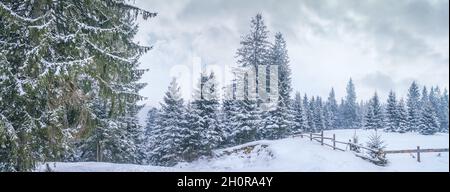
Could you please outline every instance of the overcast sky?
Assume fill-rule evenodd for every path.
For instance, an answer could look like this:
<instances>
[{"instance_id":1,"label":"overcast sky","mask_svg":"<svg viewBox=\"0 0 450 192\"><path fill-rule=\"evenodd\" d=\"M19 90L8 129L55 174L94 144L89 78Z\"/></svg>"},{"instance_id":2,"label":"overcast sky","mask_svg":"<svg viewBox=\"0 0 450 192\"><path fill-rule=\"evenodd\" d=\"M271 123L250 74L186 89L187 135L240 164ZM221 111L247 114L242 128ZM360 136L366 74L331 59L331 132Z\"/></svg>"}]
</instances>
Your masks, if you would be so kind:
<instances>
[{"instance_id":1,"label":"overcast sky","mask_svg":"<svg viewBox=\"0 0 450 192\"><path fill-rule=\"evenodd\" d=\"M172 69L183 69L180 65L192 72L182 72L184 79L180 80L185 89L182 94L189 97L191 81L186 75L193 72L191 68L194 58L201 58L201 64L221 67L236 63L235 54L242 35L248 34L251 18L258 13L262 13L272 37L277 32L283 33L288 45L294 91L326 97L333 86L339 99L345 95L345 87L350 77L355 81L358 99L368 99L376 90L384 99L390 89L396 90L400 96L404 96L409 85L414 79L422 85L439 85L441 88L449 86L449 0L136 0L137 6L158 13L158 16L147 21L140 21L140 31L136 38L140 43L154 46L154 49L141 58L141 67L151 69L144 75L142 82L148 82L148 86L141 93L148 98L147 103L156 106L161 100L171 79Z\"/></svg>"}]
</instances>

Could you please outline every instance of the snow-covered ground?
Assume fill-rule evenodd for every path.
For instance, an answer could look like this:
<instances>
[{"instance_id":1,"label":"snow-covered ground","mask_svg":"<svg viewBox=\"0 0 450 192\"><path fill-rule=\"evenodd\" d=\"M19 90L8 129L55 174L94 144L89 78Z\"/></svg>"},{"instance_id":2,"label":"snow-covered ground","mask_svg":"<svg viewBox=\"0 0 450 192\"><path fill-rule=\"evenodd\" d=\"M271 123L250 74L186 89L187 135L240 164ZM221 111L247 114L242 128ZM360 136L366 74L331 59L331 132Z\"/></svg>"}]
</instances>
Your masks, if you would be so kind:
<instances>
[{"instance_id":1,"label":"snow-covered ground","mask_svg":"<svg viewBox=\"0 0 450 192\"><path fill-rule=\"evenodd\" d=\"M245 172L249 171L264 172L276 171L279 172L349 172L354 171L383 172L412 171L449 172L449 157L448 153L425 153L421 154L422 163L418 163L415 158L415 154L389 154L387 157L390 163L385 167L380 167L356 157L352 152L345 152L335 151L328 147L322 146L316 142L312 142L305 138L296 137L275 141L258 141L226 149L216 151L216 157L209 159L205 159L190 163L183 163L171 168L163 167L132 165L101 163L50 163L50 167L53 171L76 172L104 171L109 172L120 172L124 171L135 172L194 171L210 171L214 172L229 171ZM388 150L415 149L418 145L422 148L449 148L449 134L439 134L431 136L426 136L413 133L400 134L379 132L386 143ZM336 133L336 139L340 141L347 141L353 137L355 130L336 130L324 132L326 137L330 137ZM368 136L374 131L356 130L360 143L366 143ZM40 166L37 171L45 171L47 166ZM337 146L345 149L347 146Z\"/></svg>"}]
</instances>

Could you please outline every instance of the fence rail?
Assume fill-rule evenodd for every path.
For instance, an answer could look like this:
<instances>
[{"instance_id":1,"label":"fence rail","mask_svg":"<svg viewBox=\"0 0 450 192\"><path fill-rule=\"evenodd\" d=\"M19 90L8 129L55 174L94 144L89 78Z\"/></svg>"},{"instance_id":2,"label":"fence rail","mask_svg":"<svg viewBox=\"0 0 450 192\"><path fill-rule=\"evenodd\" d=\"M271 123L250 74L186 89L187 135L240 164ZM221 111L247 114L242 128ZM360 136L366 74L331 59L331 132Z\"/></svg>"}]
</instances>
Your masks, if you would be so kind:
<instances>
[{"instance_id":1,"label":"fence rail","mask_svg":"<svg viewBox=\"0 0 450 192\"><path fill-rule=\"evenodd\" d=\"M383 151L384 154L401 154L408 153L408 154L412 153L416 153L417 155L417 161L420 162L421 162L421 153L436 153L445 152L449 152L449 150L448 148L436 149L421 149L419 145L417 148L418 149L402 150L395 150Z\"/></svg>"},{"instance_id":2,"label":"fence rail","mask_svg":"<svg viewBox=\"0 0 450 192\"><path fill-rule=\"evenodd\" d=\"M333 134L333 137L324 137L324 133L323 130L320 134L316 133L307 133L309 134L301 133L293 136L296 137L300 136L301 138L305 137L310 139L310 141L316 141L320 143L321 145L333 148L333 150L346 151L348 150L346 149L341 149L337 147L336 148L336 143L350 146L350 150L355 149L353 148L363 149L372 152L377 153L384 156L387 154L391 154L416 153L417 155L417 161L421 163L421 153L434 153L449 152L449 148L433 149L421 149L419 145L417 149L399 150L393 150L379 151L360 145L359 145L354 142L346 142L338 141L336 140L336 136L337 135ZM332 144L328 144L323 141L328 140L332 142Z\"/></svg>"}]
</instances>

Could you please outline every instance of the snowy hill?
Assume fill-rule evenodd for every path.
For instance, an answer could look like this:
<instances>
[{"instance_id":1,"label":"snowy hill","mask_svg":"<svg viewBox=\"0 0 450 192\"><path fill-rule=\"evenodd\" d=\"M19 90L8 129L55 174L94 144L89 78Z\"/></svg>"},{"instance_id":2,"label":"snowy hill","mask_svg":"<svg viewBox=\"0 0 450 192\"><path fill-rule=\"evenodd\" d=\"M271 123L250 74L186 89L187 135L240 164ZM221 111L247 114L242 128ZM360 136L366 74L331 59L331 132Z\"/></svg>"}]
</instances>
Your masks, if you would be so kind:
<instances>
[{"instance_id":1,"label":"snowy hill","mask_svg":"<svg viewBox=\"0 0 450 192\"><path fill-rule=\"evenodd\" d=\"M171 168L164 167L129 165L124 165L104 163L51 163L50 168L54 171L74 171L78 172L101 171L113 172L130 171L155 172L172 171L236 171L240 172L253 171L259 171L268 172L272 171L291 172L332 172L367 171L371 172L386 171L434 171L445 172L449 171L449 158L448 153L432 153L422 154L422 162L419 164L415 158L415 154L389 154L387 157L390 162L388 166L384 167L380 167L356 157L353 153L336 151L328 147L325 147L316 142L312 142L305 138L296 137L273 141L258 141L239 146L216 151L215 157L208 159L199 160L192 163L183 163ZM382 137L387 145L387 150L408 149L413 149L419 145L423 148L449 148L449 138L448 134L439 134L431 136L426 136L413 133L402 134L392 133L382 133ZM324 133L328 136L336 133L336 139L342 141L348 141L355 134L355 130L337 130ZM356 133L359 137L361 144L365 142L372 131L357 130ZM45 171L47 166L41 166L37 171ZM345 145L340 147L345 149Z\"/></svg>"}]
</instances>

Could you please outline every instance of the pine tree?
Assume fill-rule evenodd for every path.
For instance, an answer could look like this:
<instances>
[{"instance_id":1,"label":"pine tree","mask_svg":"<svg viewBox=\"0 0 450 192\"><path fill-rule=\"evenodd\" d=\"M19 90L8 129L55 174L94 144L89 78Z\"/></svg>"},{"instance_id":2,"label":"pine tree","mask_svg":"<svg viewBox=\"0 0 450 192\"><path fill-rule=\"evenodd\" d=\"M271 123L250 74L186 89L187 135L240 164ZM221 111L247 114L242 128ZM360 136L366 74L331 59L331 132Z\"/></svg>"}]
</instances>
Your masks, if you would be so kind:
<instances>
[{"instance_id":1,"label":"pine tree","mask_svg":"<svg viewBox=\"0 0 450 192\"><path fill-rule=\"evenodd\" d=\"M313 109L314 122L315 126L315 131L318 132L325 130L325 120L323 107L323 103L321 98L320 97L316 97L316 98Z\"/></svg>"},{"instance_id":2,"label":"pine tree","mask_svg":"<svg viewBox=\"0 0 450 192\"><path fill-rule=\"evenodd\" d=\"M429 101L435 111L436 114L440 124L440 127L438 131L439 132L445 132L445 126L444 128L441 124L446 124L446 118L445 105L445 100L442 99L443 97L441 92L438 86L434 87L432 87L429 94Z\"/></svg>"},{"instance_id":3,"label":"pine tree","mask_svg":"<svg viewBox=\"0 0 450 192\"><path fill-rule=\"evenodd\" d=\"M368 112L365 117L365 123L364 125L365 129L372 129L376 130L383 129L384 127L384 119L383 114L382 107L380 103L379 98L377 93L375 93L375 94L371 100L370 99L369 105Z\"/></svg>"},{"instance_id":4,"label":"pine tree","mask_svg":"<svg viewBox=\"0 0 450 192\"><path fill-rule=\"evenodd\" d=\"M219 115L219 106L220 104L218 98L218 85L213 72L209 76L205 74L201 74L197 90L196 90L192 104L195 111L200 118L201 121L199 129L201 130L201 140L197 141L202 144L200 155L210 155L213 149L217 148L221 144L223 137L222 128L221 130Z\"/></svg>"},{"instance_id":5,"label":"pine tree","mask_svg":"<svg viewBox=\"0 0 450 192\"><path fill-rule=\"evenodd\" d=\"M264 126L260 131L260 139L278 139L283 138L289 135L291 131L293 122L292 123L293 118L291 114L292 114L290 107L290 96L292 91L291 84L291 71L289 67L289 60L286 47L286 43L281 33L277 33L275 37L275 42L271 49L270 64L278 66L278 93L279 95L275 109L269 109L269 111L265 111L263 116Z\"/></svg>"},{"instance_id":6,"label":"pine tree","mask_svg":"<svg viewBox=\"0 0 450 192\"><path fill-rule=\"evenodd\" d=\"M117 110L125 106L122 102L139 98L134 85L135 79L141 71L137 69L139 57L151 48L141 46L133 42L133 38L137 31L136 16L141 15L146 19L157 14L147 12L128 4L124 0L114 1L60 1L28 0L24 1L0 1L0 42L1 58L0 76L7 77L0 82L2 89L0 98L6 98L0 102L0 110L7 124L11 125L17 134L18 149L20 158L14 165L16 171L26 171L32 169L38 161L51 161L64 160L71 154L72 141L76 139L76 135L96 132L91 130L97 127L96 123L103 123L95 117L93 106L99 96L104 102L113 105L109 107L114 113L109 113L108 119L119 120L118 116L125 116L124 110ZM10 110L10 106L14 106L14 110Z\"/></svg>"},{"instance_id":7,"label":"pine tree","mask_svg":"<svg viewBox=\"0 0 450 192\"><path fill-rule=\"evenodd\" d=\"M408 131L408 112L406 108L405 103L403 99L401 99L398 104L397 108L398 114L398 125L397 132L402 133L404 133Z\"/></svg>"},{"instance_id":8,"label":"pine tree","mask_svg":"<svg viewBox=\"0 0 450 192\"><path fill-rule=\"evenodd\" d=\"M380 135L379 135L376 130L374 135L369 136L369 140L367 143L367 147L371 149L372 149L372 151L368 151L368 153L370 161L371 161L377 165L384 166L388 163L388 162L383 153L381 153L386 147Z\"/></svg>"},{"instance_id":9,"label":"pine tree","mask_svg":"<svg viewBox=\"0 0 450 192\"><path fill-rule=\"evenodd\" d=\"M333 87L328 97L328 99L326 105L326 117L327 125L328 129L336 129L338 126L338 105L335 96L335 92Z\"/></svg>"},{"instance_id":10,"label":"pine tree","mask_svg":"<svg viewBox=\"0 0 450 192\"><path fill-rule=\"evenodd\" d=\"M441 97L440 106L440 122L441 126L440 131L443 132L448 133L449 131L449 97L447 89L445 89Z\"/></svg>"},{"instance_id":11,"label":"pine tree","mask_svg":"<svg viewBox=\"0 0 450 192\"><path fill-rule=\"evenodd\" d=\"M358 124L358 117L357 110L358 106L356 102L356 96L355 87L351 78L347 86L347 93L343 107L342 116L343 116L342 123L343 128L357 128Z\"/></svg>"},{"instance_id":12,"label":"pine tree","mask_svg":"<svg viewBox=\"0 0 450 192\"><path fill-rule=\"evenodd\" d=\"M269 34L267 27L264 22L263 18L261 14L257 14L251 21L251 29L249 34L243 37L240 43L241 47L237 51L238 65L241 67L251 67L255 71L256 87L256 92L258 103L260 102L258 95L259 95L259 83L264 83L259 81L259 74L258 67L264 65L268 65L271 56L270 49L270 44L268 40Z\"/></svg>"},{"instance_id":13,"label":"pine tree","mask_svg":"<svg viewBox=\"0 0 450 192\"><path fill-rule=\"evenodd\" d=\"M308 127L307 117L304 106L303 107L302 99L300 93L296 93L295 99L293 105L293 110L294 118L293 123L294 121L293 128L293 132L294 134L299 133L304 133L308 132L309 128Z\"/></svg>"},{"instance_id":14,"label":"pine tree","mask_svg":"<svg viewBox=\"0 0 450 192\"><path fill-rule=\"evenodd\" d=\"M175 78L173 79L169 86L168 90L165 95L163 104L161 102L161 109L156 122L157 126L153 129L152 134L151 156L152 163L156 165L167 166L172 166L179 162L183 162L183 153L186 148L186 138L190 135L189 130L185 125L188 123L183 122L185 113L184 102L181 96L179 87Z\"/></svg>"},{"instance_id":15,"label":"pine tree","mask_svg":"<svg viewBox=\"0 0 450 192\"><path fill-rule=\"evenodd\" d=\"M396 95L392 90L389 94L387 102L386 111L386 129L384 129L388 132L397 132L399 128L399 111L397 102Z\"/></svg>"},{"instance_id":16,"label":"pine tree","mask_svg":"<svg viewBox=\"0 0 450 192\"><path fill-rule=\"evenodd\" d=\"M418 131L418 129L420 122L421 111L420 108L420 97L419 88L416 82L413 82L408 91L407 105L408 109L408 127L407 131Z\"/></svg>"},{"instance_id":17,"label":"pine tree","mask_svg":"<svg viewBox=\"0 0 450 192\"><path fill-rule=\"evenodd\" d=\"M430 100L429 100L430 98L427 87L425 85L422 90L422 92L420 102L421 109L427 105ZM432 87L431 91L434 89ZM431 94L431 92L429 93Z\"/></svg>"},{"instance_id":18,"label":"pine tree","mask_svg":"<svg viewBox=\"0 0 450 192\"><path fill-rule=\"evenodd\" d=\"M440 127L438 118L437 117L436 113L431 103L429 102L425 103L424 104L424 108L423 108L420 120L419 128L419 132L424 135L432 135L439 131Z\"/></svg>"},{"instance_id":19,"label":"pine tree","mask_svg":"<svg viewBox=\"0 0 450 192\"><path fill-rule=\"evenodd\" d=\"M147 112L145 123L146 121L145 131L147 136L150 136L151 131L157 126L156 121L158 118L159 110L157 108L153 107Z\"/></svg>"},{"instance_id":20,"label":"pine tree","mask_svg":"<svg viewBox=\"0 0 450 192\"><path fill-rule=\"evenodd\" d=\"M313 123L312 119L313 120L312 114L310 108L311 110L310 102L309 104L308 96L305 94L303 98L303 105L304 111L306 118L306 127L305 131L308 132L312 132L313 130L313 126L312 128Z\"/></svg>"},{"instance_id":21,"label":"pine tree","mask_svg":"<svg viewBox=\"0 0 450 192\"><path fill-rule=\"evenodd\" d=\"M233 146L235 144L231 135L234 127L236 126L236 122L234 121L236 118L236 112L238 112L236 104L236 100L232 98L224 98L223 102L222 100L222 105L221 120L223 128L222 127L223 137L223 142L222 146L225 147Z\"/></svg>"},{"instance_id":22,"label":"pine tree","mask_svg":"<svg viewBox=\"0 0 450 192\"><path fill-rule=\"evenodd\" d=\"M315 114L316 108L315 110L316 102L314 97L311 97L310 101L308 101L308 107L307 116L308 122L309 132L315 132L317 131L316 126Z\"/></svg>"},{"instance_id":23,"label":"pine tree","mask_svg":"<svg viewBox=\"0 0 450 192\"><path fill-rule=\"evenodd\" d=\"M274 65L278 66L278 79L279 83L278 84L280 105L283 107L289 106L291 100L290 96L292 92L291 77L291 70L289 64L289 58L286 45L286 41L281 33L277 33L275 37L275 42L271 49L270 65Z\"/></svg>"}]
</instances>

